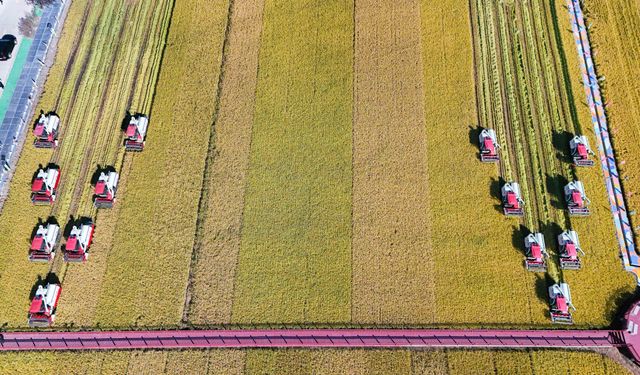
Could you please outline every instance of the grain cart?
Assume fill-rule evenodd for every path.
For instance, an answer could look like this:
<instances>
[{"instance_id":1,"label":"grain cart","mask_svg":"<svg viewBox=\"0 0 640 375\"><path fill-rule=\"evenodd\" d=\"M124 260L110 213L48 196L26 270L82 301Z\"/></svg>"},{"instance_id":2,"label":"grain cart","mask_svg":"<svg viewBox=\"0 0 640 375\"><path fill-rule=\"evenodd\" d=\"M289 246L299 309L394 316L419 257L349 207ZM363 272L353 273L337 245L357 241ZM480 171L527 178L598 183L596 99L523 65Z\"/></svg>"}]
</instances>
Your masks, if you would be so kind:
<instances>
[{"instance_id":1,"label":"grain cart","mask_svg":"<svg viewBox=\"0 0 640 375\"><path fill-rule=\"evenodd\" d=\"M64 260L68 262L84 262L88 259L89 253L89 249L91 244L94 231L94 223L89 219L79 220L79 221L73 225L72 229L67 239L64 250Z\"/></svg>"},{"instance_id":2,"label":"grain cart","mask_svg":"<svg viewBox=\"0 0 640 375\"><path fill-rule=\"evenodd\" d=\"M39 285L33 298L29 309L28 320L29 327L50 327L54 321L57 307L61 291L61 285L57 283L48 283L45 287Z\"/></svg>"},{"instance_id":3,"label":"grain cart","mask_svg":"<svg viewBox=\"0 0 640 375\"><path fill-rule=\"evenodd\" d=\"M40 169L32 183L31 198L34 205L46 205L51 204L56 200L56 195L60 180L60 168L55 166L49 166L46 170Z\"/></svg>"},{"instance_id":4,"label":"grain cart","mask_svg":"<svg viewBox=\"0 0 640 375\"><path fill-rule=\"evenodd\" d=\"M527 270L535 272L546 272L546 259L549 255L547 253L543 233L530 233L525 239L525 246L526 254L525 265Z\"/></svg>"},{"instance_id":5,"label":"grain cart","mask_svg":"<svg viewBox=\"0 0 640 375\"><path fill-rule=\"evenodd\" d=\"M579 255L580 254L584 257L584 253L580 246L577 232L572 230L568 230L558 235L558 241L560 252L560 264L562 269L573 270L577 270L581 268L581 261Z\"/></svg>"},{"instance_id":6,"label":"grain cart","mask_svg":"<svg viewBox=\"0 0 640 375\"><path fill-rule=\"evenodd\" d=\"M576 166L586 166L590 167L595 165L595 161L590 159L590 155L594 155L594 153L590 147L587 137L583 135L579 136L577 134L570 142L570 148L573 159Z\"/></svg>"},{"instance_id":7,"label":"grain cart","mask_svg":"<svg viewBox=\"0 0 640 375\"><path fill-rule=\"evenodd\" d=\"M569 285L565 283L560 283L552 285L548 288L550 309L550 315L553 323L564 324L573 324L573 318L570 309L575 310L575 308L572 304Z\"/></svg>"},{"instance_id":8,"label":"grain cart","mask_svg":"<svg viewBox=\"0 0 640 375\"><path fill-rule=\"evenodd\" d=\"M58 144L58 132L60 120L58 116L52 113L46 115L42 112L33 132L35 137L34 146L37 148L55 148Z\"/></svg>"},{"instance_id":9,"label":"grain cart","mask_svg":"<svg viewBox=\"0 0 640 375\"><path fill-rule=\"evenodd\" d=\"M57 224L49 223L48 224L39 226L32 240L28 258L30 261L43 262L48 262L54 259L56 251L56 246L60 236L60 228Z\"/></svg>"},{"instance_id":10,"label":"grain cart","mask_svg":"<svg viewBox=\"0 0 640 375\"><path fill-rule=\"evenodd\" d=\"M572 181L564 187L564 193L566 202L571 216L587 216L591 213L588 207L587 207L590 202L585 193L584 187L581 181Z\"/></svg>"},{"instance_id":11,"label":"grain cart","mask_svg":"<svg viewBox=\"0 0 640 375\"><path fill-rule=\"evenodd\" d=\"M125 136L124 145L126 151L142 151L145 145L145 141L148 123L148 117L142 114L136 114L131 116L128 124L125 130Z\"/></svg>"},{"instance_id":12,"label":"grain cart","mask_svg":"<svg viewBox=\"0 0 640 375\"><path fill-rule=\"evenodd\" d=\"M502 201L504 213L507 216L523 217L524 213L522 206L523 206L524 202L521 196L520 188L518 183L514 182L509 182L502 186L501 193Z\"/></svg>"},{"instance_id":13,"label":"grain cart","mask_svg":"<svg viewBox=\"0 0 640 375\"><path fill-rule=\"evenodd\" d=\"M97 208L112 208L116 198L117 186L118 186L119 176L115 171L109 171L107 172L101 172L94 190L94 206Z\"/></svg>"},{"instance_id":14,"label":"grain cart","mask_svg":"<svg viewBox=\"0 0 640 375\"><path fill-rule=\"evenodd\" d=\"M479 135L480 153L480 157L482 162L488 163L500 161L497 152L499 148L499 144L497 143L496 132L492 129L483 129Z\"/></svg>"}]
</instances>

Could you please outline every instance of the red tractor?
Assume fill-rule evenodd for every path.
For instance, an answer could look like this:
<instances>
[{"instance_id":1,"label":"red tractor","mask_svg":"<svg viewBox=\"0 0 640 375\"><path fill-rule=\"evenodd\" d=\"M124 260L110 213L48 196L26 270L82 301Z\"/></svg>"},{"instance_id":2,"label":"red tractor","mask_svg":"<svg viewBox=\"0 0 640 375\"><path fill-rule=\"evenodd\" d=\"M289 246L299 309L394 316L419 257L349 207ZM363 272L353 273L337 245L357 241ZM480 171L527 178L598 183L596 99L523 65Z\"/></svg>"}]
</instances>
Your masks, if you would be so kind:
<instances>
[{"instance_id":1,"label":"red tractor","mask_svg":"<svg viewBox=\"0 0 640 375\"><path fill-rule=\"evenodd\" d=\"M34 146L37 148L55 148L58 144L58 131L60 120L58 116L51 113L47 115L42 113L33 131L35 137Z\"/></svg>"},{"instance_id":2,"label":"red tractor","mask_svg":"<svg viewBox=\"0 0 640 375\"><path fill-rule=\"evenodd\" d=\"M576 135L570 142L571 155L572 155L574 162L575 166L585 166L590 167L595 165L594 161L590 159L590 155L594 155L594 153L590 147L587 137L583 135L581 136Z\"/></svg>"},{"instance_id":3,"label":"red tractor","mask_svg":"<svg viewBox=\"0 0 640 375\"><path fill-rule=\"evenodd\" d=\"M64 251L64 260L68 262L84 262L88 259L90 246L92 241L95 226L89 218L84 220L81 220L74 224L65 244Z\"/></svg>"},{"instance_id":4,"label":"red tractor","mask_svg":"<svg viewBox=\"0 0 640 375\"><path fill-rule=\"evenodd\" d=\"M535 272L546 272L546 259L549 256L546 249L544 238L542 233L530 233L525 239L525 246L526 254L525 265L527 270Z\"/></svg>"},{"instance_id":5,"label":"red tractor","mask_svg":"<svg viewBox=\"0 0 640 375\"><path fill-rule=\"evenodd\" d=\"M571 296L568 283L563 283L551 285L548 289L549 293L550 315L553 323L564 324L573 324L573 318L570 310L575 310L575 307L572 305Z\"/></svg>"},{"instance_id":6,"label":"red tractor","mask_svg":"<svg viewBox=\"0 0 640 375\"><path fill-rule=\"evenodd\" d=\"M483 129L479 135L480 153L480 157L481 161L486 163L499 162L499 157L497 151L499 148L495 131L492 129Z\"/></svg>"},{"instance_id":7,"label":"red tractor","mask_svg":"<svg viewBox=\"0 0 640 375\"><path fill-rule=\"evenodd\" d=\"M60 227L52 223L39 226L31 242L31 246L29 252L29 260L39 262L48 262L54 259L56 251L56 246L60 236Z\"/></svg>"},{"instance_id":8,"label":"red tractor","mask_svg":"<svg viewBox=\"0 0 640 375\"><path fill-rule=\"evenodd\" d=\"M40 169L32 183L32 190L31 199L34 205L47 205L55 202L57 190L60 182L60 171L59 167L50 166L46 170Z\"/></svg>"},{"instance_id":9,"label":"red tractor","mask_svg":"<svg viewBox=\"0 0 640 375\"><path fill-rule=\"evenodd\" d=\"M146 115L140 114L135 115L131 116L128 124L125 130L125 138L124 145L126 151L141 151L144 149L147 130L148 124L148 119Z\"/></svg>"},{"instance_id":10,"label":"red tractor","mask_svg":"<svg viewBox=\"0 0 640 375\"><path fill-rule=\"evenodd\" d=\"M522 217L524 214L523 208L524 202L521 196L520 188L518 183L514 182L509 182L502 186L501 192L502 202L504 213L507 216Z\"/></svg>"},{"instance_id":11,"label":"red tractor","mask_svg":"<svg viewBox=\"0 0 640 375\"><path fill-rule=\"evenodd\" d=\"M52 325L54 321L57 307L61 291L61 285L57 283L48 283L44 288L41 284L38 288L29 308L28 323L30 327L48 327Z\"/></svg>"},{"instance_id":12,"label":"red tractor","mask_svg":"<svg viewBox=\"0 0 640 375\"><path fill-rule=\"evenodd\" d=\"M108 172L101 172L94 190L94 206L97 208L112 208L116 198L117 186L118 186L119 176L115 171L110 171Z\"/></svg>"}]
</instances>

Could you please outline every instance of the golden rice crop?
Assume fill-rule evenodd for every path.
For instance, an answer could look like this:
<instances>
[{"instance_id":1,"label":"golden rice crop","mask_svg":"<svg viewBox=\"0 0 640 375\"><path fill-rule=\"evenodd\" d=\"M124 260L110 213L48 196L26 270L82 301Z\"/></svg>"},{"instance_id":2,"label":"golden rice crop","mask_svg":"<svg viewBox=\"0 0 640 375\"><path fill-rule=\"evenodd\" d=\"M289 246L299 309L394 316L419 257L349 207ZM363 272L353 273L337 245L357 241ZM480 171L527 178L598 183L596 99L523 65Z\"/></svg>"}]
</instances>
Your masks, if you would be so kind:
<instances>
[{"instance_id":1,"label":"golden rice crop","mask_svg":"<svg viewBox=\"0 0 640 375\"><path fill-rule=\"evenodd\" d=\"M353 2L344 0L291 1L269 0L265 2L252 142L243 218L242 237L235 287L232 320L236 322L259 322L348 321L350 317L351 281L350 249L351 235L351 166L352 72Z\"/></svg>"},{"instance_id":2,"label":"golden rice crop","mask_svg":"<svg viewBox=\"0 0 640 375\"><path fill-rule=\"evenodd\" d=\"M220 95L220 105L215 124L215 147L208 151L213 154L206 166L205 177L199 215L195 251L195 261L192 266L193 280L188 320L193 323L221 323L230 322L233 298L234 281L240 245L244 200L254 115L259 51L264 0L233 1L231 12Z\"/></svg>"},{"instance_id":3,"label":"golden rice crop","mask_svg":"<svg viewBox=\"0 0 640 375\"><path fill-rule=\"evenodd\" d=\"M352 320L356 322L379 323L419 323L432 322L435 316L434 301L434 277L429 216L430 209L427 178L425 110L422 77L424 70L422 62L420 4L419 0L398 2L391 1L355 1L355 37L353 146L352 259Z\"/></svg>"}]
</instances>

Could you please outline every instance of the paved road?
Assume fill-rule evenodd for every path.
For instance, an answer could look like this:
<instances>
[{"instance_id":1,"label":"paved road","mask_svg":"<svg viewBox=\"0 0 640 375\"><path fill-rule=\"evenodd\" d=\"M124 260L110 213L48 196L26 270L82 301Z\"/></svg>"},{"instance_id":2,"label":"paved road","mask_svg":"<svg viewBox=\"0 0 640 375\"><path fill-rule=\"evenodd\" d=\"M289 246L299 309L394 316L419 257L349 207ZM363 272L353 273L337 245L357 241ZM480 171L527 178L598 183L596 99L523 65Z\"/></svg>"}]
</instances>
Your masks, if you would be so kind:
<instances>
[{"instance_id":1,"label":"paved road","mask_svg":"<svg viewBox=\"0 0 640 375\"><path fill-rule=\"evenodd\" d=\"M19 34L18 29L19 19L31 12L31 7L23 0L2 0L3 4L0 4L0 36L7 34L11 34L17 37L18 43L12 54L12 58L7 61L0 62L0 80L6 85L16 55L22 41L22 36Z\"/></svg>"}]
</instances>

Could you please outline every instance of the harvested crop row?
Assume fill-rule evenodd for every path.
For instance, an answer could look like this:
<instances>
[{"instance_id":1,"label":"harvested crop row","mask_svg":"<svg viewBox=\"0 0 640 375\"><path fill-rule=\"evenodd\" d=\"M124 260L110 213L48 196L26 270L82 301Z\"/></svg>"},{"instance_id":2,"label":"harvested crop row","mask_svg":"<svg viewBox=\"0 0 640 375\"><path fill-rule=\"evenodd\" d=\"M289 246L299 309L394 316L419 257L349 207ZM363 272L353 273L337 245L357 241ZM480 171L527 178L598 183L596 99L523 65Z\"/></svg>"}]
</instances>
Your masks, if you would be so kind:
<instances>
[{"instance_id":1,"label":"harvested crop row","mask_svg":"<svg viewBox=\"0 0 640 375\"><path fill-rule=\"evenodd\" d=\"M228 15L229 4L227 0L214 1L201 0L175 3L166 49L150 115L151 123L144 152L133 157L127 180L127 195L120 198L121 207L107 262L107 269L102 282L102 291L96 308L95 321L103 326L109 326L177 324L181 319L196 220L205 155L214 116L216 92L222 54L222 47Z\"/></svg>"},{"instance_id":2,"label":"harvested crop row","mask_svg":"<svg viewBox=\"0 0 640 375\"><path fill-rule=\"evenodd\" d=\"M514 249L512 234L516 223L503 217L496 197L499 184L497 172L494 166L481 164L477 157L477 132L474 128L478 122L475 110L473 47L468 3L456 1L440 1L422 0L422 27L425 103L427 138L427 152L431 225L436 295L436 322L452 324L505 323L529 323L533 313L541 317L547 306L537 298L529 276L522 270L522 254ZM487 46L476 34L475 39L478 52ZM489 102L487 96L479 95L478 99ZM491 114L496 118L502 116L501 112ZM434 39L433 35L444 35Z\"/></svg>"},{"instance_id":3,"label":"harvested crop row","mask_svg":"<svg viewBox=\"0 0 640 375\"><path fill-rule=\"evenodd\" d=\"M295 1L267 0L264 7L263 27L260 51L256 103L248 178L243 218L242 237L233 304L232 320L236 322L342 322L350 320L351 284L350 248L351 236L351 154L353 1L333 0Z\"/></svg>"},{"instance_id":4,"label":"harvested crop row","mask_svg":"<svg viewBox=\"0 0 640 375\"><path fill-rule=\"evenodd\" d=\"M89 3L76 2L72 14L78 17L89 17L83 29L90 30L91 38L81 38L79 47L68 54L67 66L68 78L63 81L61 90L54 88L45 92L45 103L52 100L48 95L54 96L59 93L69 97L54 99L60 106L57 110L63 120L61 145L53 151L35 150L27 143L12 186L13 194L8 203L9 210L4 211L0 225L13 232L10 236L2 237L25 242L7 247L9 265L5 268L2 281L8 284L5 289L16 288L16 294L4 294L6 309L11 312L1 315L14 325L23 325L29 293L37 277L44 277L47 270L54 271L63 279L65 268L60 254L52 265L37 265L26 261L26 251L31 231L38 220L46 220L47 216L55 216L63 228L68 219L77 217L79 206L91 207L83 213L91 216L92 212L90 179L97 165L111 164L118 153L120 137L118 125L125 111L117 95L109 95L113 92L127 91L132 84L130 60L124 59L117 61L116 56L136 54L130 51L142 51L135 31L146 28L143 10L153 8L147 3L139 3L135 6L121 0L113 0L96 7ZM32 162L30 156L35 154L48 157L61 166L61 181L56 202L52 208L40 207L37 214L29 215L28 184L21 181L29 179L38 163ZM124 32L130 16L139 19L140 28L130 28L130 33ZM118 90L109 91L111 81L120 83ZM21 219L26 219L23 227L14 215L20 215ZM87 285L79 289L81 295L88 292ZM81 20L70 19L68 26ZM65 33L63 39L75 37ZM77 59L81 63L71 63L70 59ZM42 158L39 163L46 164L47 159ZM99 289L100 285L93 285L94 290ZM15 196L21 200L11 201ZM54 79L53 85L60 84ZM118 36L114 42L113 34Z\"/></svg>"},{"instance_id":5,"label":"harvested crop row","mask_svg":"<svg viewBox=\"0 0 640 375\"><path fill-rule=\"evenodd\" d=\"M209 152L213 154L206 166L205 177L194 250L193 281L190 304L187 319L194 323L205 324L230 322L231 316L236 268L240 247L243 208L254 116L259 51L264 0L233 1L223 68L223 75L220 90L220 107L214 127L215 141Z\"/></svg>"},{"instance_id":6,"label":"harvested crop row","mask_svg":"<svg viewBox=\"0 0 640 375\"><path fill-rule=\"evenodd\" d=\"M355 2L355 34L353 156L352 321L366 323L399 323L432 322L435 316L433 258L431 250L426 152L426 135L422 77L423 71L420 31L421 25L419 1L378 1L360 0Z\"/></svg>"},{"instance_id":7,"label":"harvested crop row","mask_svg":"<svg viewBox=\"0 0 640 375\"><path fill-rule=\"evenodd\" d=\"M134 51L125 59L119 60L114 67L114 71L125 73L117 75L118 81L111 83L121 89L109 91L109 99L101 104L100 116L106 123L105 127L111 132L107 136L109 147L103 147L94 156L90 165L113 166L120 171L119 194L120 198L126 195L126 184L130 162L123 163L124 154L118 129L119 121L112 120L122 118L127 110L139 111L147 114L151 104L148 99L147 86L155 87L159 66L155 61L159 60L166 36L172 7L171 0L161 3L152 4L145 2L139 2L129 18L136 19L140 27L130 29L121 36L121 43L127 50ZM61 298L65 306L58 319L63 323L84 326L90 326L94 324L95 311L107 266L107 258L113 243L113 234L119 218L120 204L116 204L113 209L98 212L96 234L92 248L92 255L89 262L78 267L73 267L65 275L65 292ZM79 215L92 216L95 212L91 200L90 187L88 183L84 186L83 198L78 205ZM143 69L143 65L150 68Z\"/></svg>"}]
</instances>

